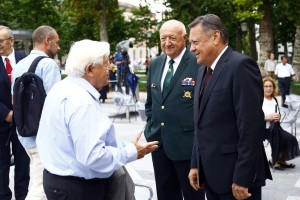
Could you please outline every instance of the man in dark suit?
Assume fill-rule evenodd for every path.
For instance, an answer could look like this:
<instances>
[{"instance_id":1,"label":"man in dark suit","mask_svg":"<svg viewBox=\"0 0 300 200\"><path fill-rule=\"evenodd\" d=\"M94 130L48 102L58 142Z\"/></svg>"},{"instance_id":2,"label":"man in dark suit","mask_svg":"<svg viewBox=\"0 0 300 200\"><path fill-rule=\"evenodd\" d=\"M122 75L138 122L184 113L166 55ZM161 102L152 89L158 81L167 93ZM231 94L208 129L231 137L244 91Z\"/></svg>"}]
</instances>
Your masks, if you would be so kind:
<instances>
[{"instance_id":1,"label":"man in dark suit","mask_svg":"<svg viewBox=\"0 0 300 200\"><path fill-rule=\"evenodd\" d=\"M14 38L11 31L8 27L4 26L0 26L0 53L1 57L0 66L0 89L1 93L0 98L0 178L0 200L11 200L12 196L12 193L9 187L9 176L11 153L11 146L14 157L15 170L14 177L14 188L16 200L24 200L26 196L28 191L29 179L29 158L19 140L17 136L15 127L12 122L13 122L12 100L11 91L11 69L15 66L17 62L26 57L26 54L19 52L14 51L13 46L14 42Z\"/></svg>"},{"instance_id":2,"label":"man in dark suit","mask_svg":"<svg viewBox=\"0 0 300 200\"><path fill-rule=\"evenodd\" d=\"M193 123L193 108L194 88L197 72L200 66L197 63L195 57L186 47L187 36L185 26L181 22L174 20L169 20L163 24L160 30L160 35L161 47L164 54L151 61L148 74L147 87L147 100L145 106L145 110L147 117L147 123L144 132L147 141L159 141L160 147L152 153L152 157L155 175L158 200L164 200L168 199L177 200L193 200L204 200L205 196L203 190L197 192L189 185L188 176L190 168L190 160L191 156L194 130Z\"/></svg>"},{"instance_id":3,"label":"man in dark suit","mask_svg":"<svg viewBox=\"0 0 300 200\"><path fill-rule=\"evenodd\" d=\"M197 18L189 25L190 31L190 35L191 51L196 54L197 63L205 65L199 71L195 89L194 114L195 130L195 134L191 166L191 169L189 174L190 184L197 190L205 185L207 200L248 199L252 199L257 200L261 199L261 187L265 185L265 178L272 179L263 145L264 135L264 115L262 110L263 96L263 89L261 75L258 67L255 61L249 57L233 51L228 45L228 33L224 25L217 15L208 14ZM211 68L213 70L210 80L207 76ZM205 83L207 87L203 87Z\"/></svg>"}]
</instances>

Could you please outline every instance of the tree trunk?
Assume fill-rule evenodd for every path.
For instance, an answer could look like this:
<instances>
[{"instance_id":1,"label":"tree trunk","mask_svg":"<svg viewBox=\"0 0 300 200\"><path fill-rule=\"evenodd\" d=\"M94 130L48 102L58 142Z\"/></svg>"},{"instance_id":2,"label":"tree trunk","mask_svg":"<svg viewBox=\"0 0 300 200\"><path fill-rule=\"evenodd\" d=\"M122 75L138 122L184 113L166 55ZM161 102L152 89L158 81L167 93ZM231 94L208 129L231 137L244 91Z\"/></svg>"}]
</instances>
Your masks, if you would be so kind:
<instances>
[{"instance_id":1,"label":"tree trunk","mask_svg":"<svg viewBox=\"0 0 300 200\"><path fill-rule=\"evenodd\" d=\"M100 41L104 41L108 42L109 41L108 39L107 26L106 9L105 1L101 0L99 0L100 6L101 9L99 18L98 22L99 28L100 37Z\"/></svg>"},{"instance_id":2,"label":"tree trunk","mask_svg":"<svg viewBox=\"0 0 300 200\"><path fill-rule=\"evenodd\" d=\"M237 28L236 31L236 43L235 50L241 53L242 51L242 33L240 28Z\"/></svg>"},{"instance_id":3,"label":"tree trunk","mask_svg":"<svg viewBox=\"0 0 300 200\"><path fill-rule=\"evenodd\" d=\"M259 65L261 69L264 65L265 62L268 58L269 51L270 52L274 50L273 43L274 40L273 35L273 27L272 16L271 5L271 1L267 0L263 0L263 5L261 5L259 9L263 13L263 17L260 22L260 30L259 28L260 35L259 39L260 49L260 56Z\"/></svg>"},{"instance_id":4,"label":"tree trunk","mask_svg":"<svg viewBox=\"0 0 300 200\"><path fill-rule=\"evenodd\" d=\"M299 81L300 79L300 25L297 25L296 28L295 40L294 45L294 49L293 60L292 65L296 75L295 76L294 80L297 81Z\"/></svg>"},{"instance_id":5,"label":"tree trunk","mask_svg":"<svg viewBox=\"0 0 300 200\"><path fill-rule=\"evenodd\" d=\"M255 60L257 61L257 53L256 44L255 29L255 25L254 23L250 23L248 27L249 29L249 35L250 51L250 55L249 53L250 57L251 57Z\"/></svg>"}]
</instances>

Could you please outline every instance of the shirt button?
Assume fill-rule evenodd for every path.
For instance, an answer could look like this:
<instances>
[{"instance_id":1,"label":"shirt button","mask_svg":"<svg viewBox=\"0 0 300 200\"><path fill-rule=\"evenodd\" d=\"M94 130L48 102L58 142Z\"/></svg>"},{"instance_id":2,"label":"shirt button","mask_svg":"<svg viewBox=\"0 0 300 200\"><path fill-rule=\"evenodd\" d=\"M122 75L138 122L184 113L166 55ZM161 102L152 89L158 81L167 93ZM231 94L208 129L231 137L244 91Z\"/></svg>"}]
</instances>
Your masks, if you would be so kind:
<instances>
[{"instance_id":1,"label":"shirt button","mask_svg":"<svg viewBox=\"0 0 300 200\"><path fill-rule=\"evenodd\" d=\"M164 109L164 106L161 106L161 109Z\"/></svg>"},{"instance_id":2,"label":"shirt button","mask_svg":"<svg viewBox=\"0 0 300 200\"><path fill-rule=\"evenodd\" d=\"M161 126L164 126L164 122L163 123L162 121Z\"/></svg>"}]
</instances>

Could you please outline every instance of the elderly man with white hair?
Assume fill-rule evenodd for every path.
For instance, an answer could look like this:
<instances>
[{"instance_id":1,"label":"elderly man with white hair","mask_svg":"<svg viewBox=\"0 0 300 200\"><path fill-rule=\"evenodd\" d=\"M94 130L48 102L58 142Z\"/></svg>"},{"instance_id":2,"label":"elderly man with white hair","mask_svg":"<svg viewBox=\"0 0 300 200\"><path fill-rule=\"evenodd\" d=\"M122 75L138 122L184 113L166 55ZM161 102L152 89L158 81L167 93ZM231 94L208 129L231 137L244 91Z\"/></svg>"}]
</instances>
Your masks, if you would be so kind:
<instances>
[{"instance_id":1,"label":"elderly man with white hair","mask_svg":"<svg viewBox=\"0 0 300 200\"><path fill-rule=\"evenodd\" d=\"M114 127L111 121L101 109L99 99L99 90L108 83L109 54L110 48L108 43L88 40L82 40L74 44L69 53L65 68L68 74L67 78L53 86L46 98L41 118L37 139L37 146L40 156L41 161L45 168L44 173L44 187L48 200L58 200L62 199L75 200L99 200L106 199L108 179L115 171L119 169L127 163L143 157L157 148L158 141L141 144L137 143L142 133L136 135L132 142L123 147L118 147Z\"/></svg>"}]
</instances>

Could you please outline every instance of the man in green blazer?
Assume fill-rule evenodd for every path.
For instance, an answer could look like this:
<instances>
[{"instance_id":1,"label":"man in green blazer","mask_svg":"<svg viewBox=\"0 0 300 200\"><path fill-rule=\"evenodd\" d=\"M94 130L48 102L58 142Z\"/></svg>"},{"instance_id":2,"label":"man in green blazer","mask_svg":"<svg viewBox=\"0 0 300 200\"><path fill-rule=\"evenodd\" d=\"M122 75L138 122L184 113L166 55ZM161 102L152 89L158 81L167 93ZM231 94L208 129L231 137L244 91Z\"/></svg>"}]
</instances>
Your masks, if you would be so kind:
<instances>
[{"instance_id":1,"label":"man in green blazer","mask_svg":"<svg viewBox=\"0 0 300 200\"><path fill-rule=\"evenodd\" d=\"M164 54L151 61L148 74L147 87L147 100L145 106L147 121L146 127L144 133L147 141L151 141L158 140L160 145L158 149L152 153L152 157L155 175L157 194L158 200L164 200L168 199L177 200L193 200L195 199L200 200L205 199L204 190L194 191L189 183L188 176L190 167L192 150L194 129L193 120L193 105L195 81L197 78L197 72L200 67L197 63L195 57L186 47L187 34L184 24L176 20L169 20L163 24L160 30L160 35L161 47Z\"/></svg>"}]
</instances>

